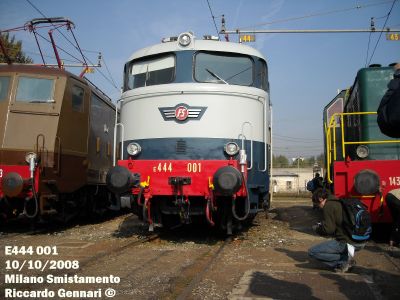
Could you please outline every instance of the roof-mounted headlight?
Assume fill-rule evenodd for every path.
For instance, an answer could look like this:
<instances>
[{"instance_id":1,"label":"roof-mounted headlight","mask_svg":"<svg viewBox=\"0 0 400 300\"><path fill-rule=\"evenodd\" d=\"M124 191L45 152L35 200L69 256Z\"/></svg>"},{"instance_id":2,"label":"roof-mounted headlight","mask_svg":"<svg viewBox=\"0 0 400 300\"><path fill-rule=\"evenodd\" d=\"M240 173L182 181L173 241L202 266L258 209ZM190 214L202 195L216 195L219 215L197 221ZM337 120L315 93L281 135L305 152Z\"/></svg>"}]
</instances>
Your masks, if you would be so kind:
<instances>
[{"instance_id":1,"label":"roof-mounted headlight","mask_svg":"<svg viewBox=\"0 0 400 300\"><path fill-rule=\"evenodd\" d=\"M133 143L129 143L127 147L127 151L129 155L135 156L139 154L141 152L141 148L139 144L134 142Z\"/></svg>"},{"instance_id":2,"label":"roof-mounted headlight","mask_svg":"<svg viewBox=\"0 0 400 300\"><path fill-rule=\"evenodd\" d=\"M229 155L229 156L233 156L237 154L238 153L240 149L238 145L234 142L228 142L224 147L224 149L225 153Z\"/></svg>"},{"instance_id":3,"label":"roof-mounted headlight","mask_svg":"<svg viewBox=\"0 0 400 300\"><path fill-rule=\"evenodd\" d=\"M356 153L358 157L363 159L364 158L368 157L369 153L369 148L365 145L359 145L356 150Z\"/></svg>"},{"instance_id":4,"label":"roof-mounted headlight","mask_svg":"<svg viewBox=\"0 0 400 300\"><path fill-rule=\"evenodd\" d=\"M37 154L33 152L29 152L27 153L26 153L25 157L25 161L29 164L32 160L35 161L36 161L37 157Z\"/></svg>"},{"instance_id":5,"label":"roof-mounted headlight","mask_svg":"<svg viewBox=\"0 0 400 300\"><path fill-rule=\"evenodd\" d=\"M179 44L184 47L188 46L191 43L192 39L192 35L189 33L183 33L179 35L178 40Z\"/></svg>"}]
</instances>

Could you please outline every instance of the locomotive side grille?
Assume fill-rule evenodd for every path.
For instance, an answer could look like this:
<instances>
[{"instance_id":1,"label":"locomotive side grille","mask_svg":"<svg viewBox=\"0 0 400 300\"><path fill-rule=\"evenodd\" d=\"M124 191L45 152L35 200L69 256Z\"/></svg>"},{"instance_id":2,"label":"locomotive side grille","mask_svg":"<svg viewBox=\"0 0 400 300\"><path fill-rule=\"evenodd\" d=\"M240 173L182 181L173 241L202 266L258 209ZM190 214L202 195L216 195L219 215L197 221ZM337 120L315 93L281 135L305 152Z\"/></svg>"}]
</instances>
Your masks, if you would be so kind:
<instances>
[{"instance_id":1,"label":"locomotive side grille","mask_svg":"<svg viewBox=\"0 0 400 300\"><path fill-rule=\"evenodd\" d=\"M180 140L179 139L176 143L176 153L179 154L186 154L187 144L186 146L186 141Z\"/></svg>"}]
</instances>

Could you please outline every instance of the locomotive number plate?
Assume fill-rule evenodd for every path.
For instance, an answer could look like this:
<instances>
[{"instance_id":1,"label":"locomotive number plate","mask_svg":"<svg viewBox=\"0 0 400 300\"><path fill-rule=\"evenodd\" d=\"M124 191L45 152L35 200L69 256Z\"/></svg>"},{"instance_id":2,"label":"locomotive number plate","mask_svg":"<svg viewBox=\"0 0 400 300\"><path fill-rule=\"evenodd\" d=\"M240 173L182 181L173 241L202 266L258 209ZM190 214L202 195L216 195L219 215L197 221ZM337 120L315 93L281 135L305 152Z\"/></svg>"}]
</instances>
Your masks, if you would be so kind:
<instances>
[{"instance_id":1,"label":"locomotive number plate","mask_svg":"<svg viewBox=\"0 0 400 300\"><path fill-rule=\"evenodd\" d=\"M391 186L400 186L400 176L396 176L398 177L389 177L389 181Z\"/></svg>"},{"instance_id":2,"label":"locomotive number plate","mask_svg":"<svg viewBox=\"0 0 400 300\"><path fill-rule=\"evenodd\" d=\"M153 173L172 173L173 171L173 166L171 162L161 162L152 167ZM186 164L186 172L189 173L201 173L202 171L202 163L198 162L190 162ZM181 171L183 170L179 168L177 168Z\"/></svg>"},{"instance_id":3,"label":"locomotive number plate","mask_svg":"<svg viewBox=\"0 0 400 300\"><path fill-rule=\"evenodd\" d=\"M156 166L153 166L153 171L154 173L165 172L172 172L172 164L170 161L169 163L165 162L166 163L160 163Z\"/></svg>"},{"instance_id":4,"label":"locomotive number plate","mask_svg":"<svg viewBox=\"0 0 400 300\"><path fill-rule=\"evenodd\" d=\"M198 173L202 172L202 167L201 163L188 163L187 166L187 172L190 173Z\"/></svg>"}]
</instances>

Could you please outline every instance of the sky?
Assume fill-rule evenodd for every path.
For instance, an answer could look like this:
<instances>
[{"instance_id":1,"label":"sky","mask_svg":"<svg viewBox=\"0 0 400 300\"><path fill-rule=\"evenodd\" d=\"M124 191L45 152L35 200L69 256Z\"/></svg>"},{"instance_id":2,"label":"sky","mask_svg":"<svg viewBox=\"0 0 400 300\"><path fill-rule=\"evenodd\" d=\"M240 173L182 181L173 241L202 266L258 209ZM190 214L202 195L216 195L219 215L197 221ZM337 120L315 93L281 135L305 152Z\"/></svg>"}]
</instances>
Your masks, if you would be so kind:
<instances>
[{"instance_id":1,"label":"sky","mask_svg":"<svg viewBox=\"0 0 400 300\"><path fill-rule=\"evenodd\" d=\"M66 17L75 24L74 34L85 54L93 63L97 63L97 51L103 54L102 68L86 76L104 91L115 101L119 98L124 64L132 53L144 47L159 43L163 37L175 36L182 32L191 31L199 38L206 34L216 35L221 25L221 15L225 15L227 30L248 29L369 29L371 16L375 18L375 28L382 28L385 23L388 28L400 28L400 0L210 0L116 0L112 1L98 0L0 0L0 30L17 27L34 18L47 17ZM338 91L351 86L359 69L373 63L384 65L400 61L400 41L390 41L376 33L318 34L256 34L256 42L247 44L257 49L266 57L269 70L270 93L273 109L273 150L275 155L284 155L289 158L315 156L323 152L323 135L322 112L325 105L334 98ZM23 41L23 51L37 63L41 62L33 35L26 31L15 32L16 39ZM76 58L79 53L61 35L55 32L56 43ZM46 41L39 39L48 56L54 56ZM62 53L62 58L67 62L74 59ZM230 35L230 41L237 42L237 35ZM68 69L79 74L81 69ZM62 31L71 40L70 32ZM47 29L41 32L47 38ZM51 58L46 58L47 62L54 62Z\"/></svg>"}]
</instances>

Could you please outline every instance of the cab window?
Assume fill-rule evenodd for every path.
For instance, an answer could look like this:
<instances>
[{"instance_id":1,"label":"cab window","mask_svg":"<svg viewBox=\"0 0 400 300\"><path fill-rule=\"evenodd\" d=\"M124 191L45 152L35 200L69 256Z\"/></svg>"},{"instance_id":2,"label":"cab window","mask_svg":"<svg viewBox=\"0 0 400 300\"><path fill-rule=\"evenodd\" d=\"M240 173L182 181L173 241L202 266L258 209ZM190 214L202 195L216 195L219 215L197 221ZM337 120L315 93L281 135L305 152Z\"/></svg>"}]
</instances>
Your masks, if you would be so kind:
<instances>
[{"instance_id":1,"label":"cab window","mask_svg":"<svg viewBox=\"0 0 400 300\"><path fill-rule=\"evenodd\" d=\"M201 82L206 82L224 84L229 84L247 86L253 85L253 62L250 57L243 55L230 53L208 52L199 52L195 57L195 65L194 76L196 81Z\"/></svg>"},{"instance_id":2,"label":"cab window","mask_svg":"<svg viewBox=\"0 0 400 300\"><path fill-rule=\"evenodd\" d=\"M0 76L0 102L5 100L7 98L9 86L10 78L9 76Z\"/></svg>"},{"instance_id":3,"label":"cab window","mask_svg":"<svg viewBox=\"0 0 400 300\"><path fill-rule=\"evenodd\" d=\"M73 85L72 88L72 109L73 111L82 112L84 111L84 90L82 87L75 85Z\"/></svg>"},{"instance_id":4,"label":"cab window","mask_svg":"<svg viewBox=\"0 0 400 300\"><path fill-rule=\"evenodd\" d=\"M165 84L172 82L174 80L175 72L175 56L172 54L168 54L137 60L132 62L129 67L127 77L128 75L128 89L132 89L142 87L154 85Z\"/></svg>"},{"instance_id":5,"label":"cab window","mask_svg":"<svg viewBox=\"0 0 400 300\"><path fill-rule=\"evenodd\" d=\"M256 69L256 74L255 85L256 87L264 90L268 90L268 78L267 74L268 74L267 70L267 66L264 60L260 59L257 60Z\"/></svg>"},{"instance_id":6,"label":"cab window","mask_svg":"<svg viewBox=\"0 0 400 300\"><path fill-rule=\"evenodd\" d=\"M16 97L16 102L37 103L53 103L54 101L53 97L54 89L54 80L52 79L37 78L31 77L26 77L23 76L19 77L17 90Z\"/></svg>"}]
</instances>

